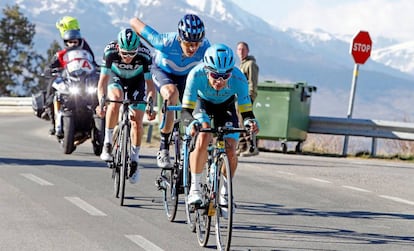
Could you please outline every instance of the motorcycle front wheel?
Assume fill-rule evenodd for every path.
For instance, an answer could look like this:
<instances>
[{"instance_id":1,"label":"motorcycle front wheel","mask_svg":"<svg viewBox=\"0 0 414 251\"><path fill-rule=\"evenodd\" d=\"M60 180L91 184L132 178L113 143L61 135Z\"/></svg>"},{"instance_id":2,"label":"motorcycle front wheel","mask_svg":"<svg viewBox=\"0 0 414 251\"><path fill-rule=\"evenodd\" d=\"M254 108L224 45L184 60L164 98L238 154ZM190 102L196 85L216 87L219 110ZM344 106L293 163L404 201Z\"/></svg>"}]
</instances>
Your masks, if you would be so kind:
<instances>
[{"instance_id":1,"label":"motorcycle front wheel","mask_svg":"<svg viewBox=\"0 0 414 251\"><path fill-rule=\"evenodd\" d=\"M74 144L75 125L73 116L63 116L63 129L64 135L62 145L64 154L71 154L75 149L76 148Z\"/></svg>"}]
</instances>

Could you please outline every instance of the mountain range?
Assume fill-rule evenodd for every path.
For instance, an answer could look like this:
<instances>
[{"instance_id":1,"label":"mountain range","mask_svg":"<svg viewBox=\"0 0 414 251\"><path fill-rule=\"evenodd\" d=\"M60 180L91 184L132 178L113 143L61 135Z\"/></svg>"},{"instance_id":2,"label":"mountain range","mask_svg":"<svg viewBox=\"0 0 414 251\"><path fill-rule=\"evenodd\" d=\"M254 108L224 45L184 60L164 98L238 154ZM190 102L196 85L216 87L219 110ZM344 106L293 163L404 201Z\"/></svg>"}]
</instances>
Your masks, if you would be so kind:
<instances>
[{"instance_id":1,"label":"mountain range","mask_svg":"<svg viewBox=\"0 0 414 251\"><path fill-rule=\"evenodd\" d=\"M128 26L130 18L136 16L160 32L175 31L179 19L186 13L194 13L200 16L205 23L207 37L212 43L223 42L235 48L238 41L245 41L249 44L251 54L255 56L260 68L259 82L272 80L283 83L305 82L309 85L316 86L318 90L312 94L311 115L343 117L347 116L350 93L355 65L349 51L352 35L340 35L317 29L311 33L293 29L281 29L271 25L262 19L243 10L237 5L237 1L225 0L91 0L41 0L37 1L25 0L3 0L0 7L18 4L22 13L36 26L35 47L39 53L45 54L53 40L60 40L58 32L55 27L55 23L61 16L70 15L79 19L82 34L91 46L98 58L102 55L103 49L108 42L115 39L119 30ZM359 73L356 84L356 93L352 117L401 121L414 119L414 112L411 108L414 98L414 41L409 43L399 43L389 38L378 38L374 37L371 57L365 64L359 66Z\"/></svg>"}]
</instances>

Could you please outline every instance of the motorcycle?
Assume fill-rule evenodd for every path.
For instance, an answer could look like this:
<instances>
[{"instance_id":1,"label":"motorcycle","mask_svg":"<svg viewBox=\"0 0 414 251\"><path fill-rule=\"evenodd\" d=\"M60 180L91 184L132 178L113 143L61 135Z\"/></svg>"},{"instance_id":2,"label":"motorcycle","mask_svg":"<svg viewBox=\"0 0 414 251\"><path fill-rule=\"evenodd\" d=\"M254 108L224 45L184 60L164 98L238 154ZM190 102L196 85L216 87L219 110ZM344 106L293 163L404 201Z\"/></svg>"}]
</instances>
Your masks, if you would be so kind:
<instances>
[{"instance_id":1,"label":"motorcycle","mask_svg":"<svg viewBox=\"0 0 414 251\"><path fill-rule=\"evenodd\" d=\"M54 98L54 103L60 104L55 107L55 114L56 124L60 126L56 133L57 139L62 146L64 154L71 154L76 148L76 146L81 144L87 140L91 139L94 155L100 155L103 147L105 121L96 115L95 109L98 104L97 95L97 85L99 78L99 72L93 62L93 57L88 51L80 49L68 51L64 57L66 64L63 71L56 71L52 74L55 78L52 85L55 91Z\"/></svg>"}]
</instances>

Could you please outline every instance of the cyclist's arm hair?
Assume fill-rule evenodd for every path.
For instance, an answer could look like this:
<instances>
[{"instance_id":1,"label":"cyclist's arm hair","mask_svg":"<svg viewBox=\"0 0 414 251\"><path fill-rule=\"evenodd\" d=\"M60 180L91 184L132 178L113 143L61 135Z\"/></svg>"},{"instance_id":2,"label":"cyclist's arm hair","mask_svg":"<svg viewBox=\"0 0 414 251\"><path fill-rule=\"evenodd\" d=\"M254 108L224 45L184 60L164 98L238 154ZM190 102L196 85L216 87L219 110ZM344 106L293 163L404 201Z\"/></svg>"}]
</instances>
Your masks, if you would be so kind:
<instances>
[{"instance_id":1,"label":"cyclist's arm hair","mask_svg":"<svg viewBox=\"0 0 414 251\"><path fill-rule=\"evenodd\" d=\"M192 116L193 109L187 108L183 108L181 112L181 121L186 128L194 119L193 114Z\"/></svg>"}]
</instances>

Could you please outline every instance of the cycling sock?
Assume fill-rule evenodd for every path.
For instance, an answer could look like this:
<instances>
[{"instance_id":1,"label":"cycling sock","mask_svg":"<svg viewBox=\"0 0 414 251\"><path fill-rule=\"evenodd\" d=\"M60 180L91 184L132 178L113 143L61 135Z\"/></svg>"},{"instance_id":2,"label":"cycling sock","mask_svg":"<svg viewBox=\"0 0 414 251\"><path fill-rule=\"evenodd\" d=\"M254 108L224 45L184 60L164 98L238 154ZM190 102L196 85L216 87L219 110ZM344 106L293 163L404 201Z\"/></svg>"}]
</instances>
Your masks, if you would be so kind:
<instances>
[{"instance_id":1,"label":"cycling sock","mask_svg":"<svg viewBox=\"0 0 414 251\"><path fill-rule=\"evenodd\" d=\"M161 136L160 139L160 150L169 150L169 144L168 140L170 136L170 133L162 133L161 131L160 136Z\"/></svg>"},{"instance_id":2,"label":"cycling sock","mask_svg":"<svg viewBox=\"0 0 414 251\"><path fill-rule=\"evenodd\" d=\"M105 131L104 144L108 143L112 144L112 138L114 129L112 128L113 129L109 128L105 128Z\"/></svg>"},{"instance_id":3,"label":"cycling sock","mask_svg":"<svg viewBox=\"0 0 414 251\"><path fill-rule=\"evenodd\" d=\"M191 191L200 190L200 182L202 174L203 173L198 174L194 173L191 173L191 182L190 193Z\"/></svg>"},{"instance_id":4,"label":"cycling sock","mask_svg":"<svg viewBox=\"0 0 414 251\"><path fill-rule=\"evenodd\" d=\"M140 146L138 146L132 145L131 150L131 161L136 161L138 164L139 160L139 156Z\"/></svg>"}]
</instances>

